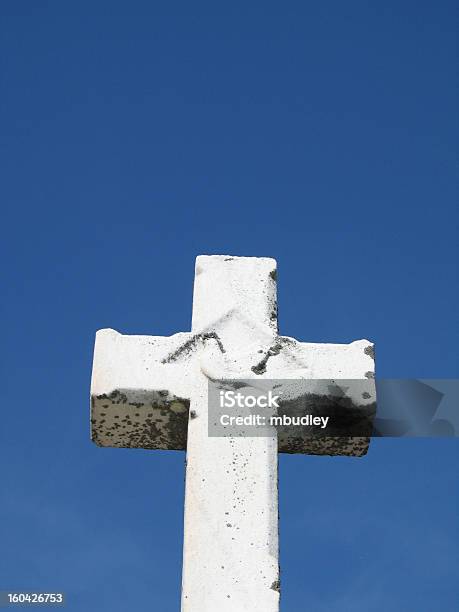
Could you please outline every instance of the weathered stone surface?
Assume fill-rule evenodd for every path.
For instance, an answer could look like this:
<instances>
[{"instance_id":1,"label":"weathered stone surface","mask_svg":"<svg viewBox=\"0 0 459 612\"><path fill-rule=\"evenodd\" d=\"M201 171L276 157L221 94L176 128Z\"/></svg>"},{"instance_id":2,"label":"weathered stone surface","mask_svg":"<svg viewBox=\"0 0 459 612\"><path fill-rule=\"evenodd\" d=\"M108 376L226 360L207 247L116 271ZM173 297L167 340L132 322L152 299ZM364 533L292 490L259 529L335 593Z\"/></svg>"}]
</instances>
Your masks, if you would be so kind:
<instances>
[{"instance_id":1,"label":"weathered stone surface","mask_svg":"<svg viewBox=\"0 0 459 612\"><path fill-rule=\"evenodd\" d=\"M225 347L217 332L179 333L169 337L141 336L125 336L111 329L97 331L94 359L91 399L91 429L93 442L101 446L169 450L186 450L188 418L193 382L204 372L207 378L215 380L256 377L267 379L286 378L297 379L366 379L374 377L373 344L364 339L347 345L303 343L288 337L274 335L266 337L260 332L260 342L249 351L244 347L234 356L229 346ZM289 437L279 435L279 452L292 453L363 456L368 451L369 437ZM375 403L374 389L367 403L353 397L349 406ZM327 396L322 393L318 401L327 403ZM245 342L247 337L243 322L242 336Z\"/></svg>"},{"instance_id":2,"label":"weathered stone surface","mask_svg":"<svg viewBox=\"0 0 459 612\"><path fill-rule=\"evenodd\" d=\"M96 395L91 398L92 406L92 440L100 446L169 450L186 450L186 444L190 400L171 395L168 391L142 391L126 389L116 390L109 394Z\"/></svg>"},{"instance_id":3,"label":"weathered stone surface","mask_svg":"<svg viewBox=\"0 0 459 612\"><path fill-rule=\"evenodd\" d=\"M277 457L279 452L361 456L368 448L368 438L309 438L303 437L213 438L208 436L207 387L209 380L247 379L369 379L374 376L373 345L364 339L347 345L303 343L277 334L276 261L268 258L244 258L225 256L200 256L196 261L192 331L167 337L122 335L112 330L101 330L96 336L91 394L92 406L91 421L93 441L100 445L160 449L187 449L182 612L278 612L279 602ZM351 406L362 401L350 398ZM321 401L328 401L327 394L321 394Z\"/></svg>"},{"instance_id":4,"label":"weathered stone surface","mask_svg":"<svg viewBox=\"0 0 459 612\"><path fill-rule=\"evenodd\" d=\"M189 381L191 374L192 360L188 359L184 368L181 360L192 335L188 333L180 333L170 337L136 336L124 336L111 329L97 331L95 346L91 398L91 431L93 441L100 446L173 450L185 450L186 444L191 385ZM181 352L181 357L167 362L177 351Z\"/></svg>"}]
</instances>

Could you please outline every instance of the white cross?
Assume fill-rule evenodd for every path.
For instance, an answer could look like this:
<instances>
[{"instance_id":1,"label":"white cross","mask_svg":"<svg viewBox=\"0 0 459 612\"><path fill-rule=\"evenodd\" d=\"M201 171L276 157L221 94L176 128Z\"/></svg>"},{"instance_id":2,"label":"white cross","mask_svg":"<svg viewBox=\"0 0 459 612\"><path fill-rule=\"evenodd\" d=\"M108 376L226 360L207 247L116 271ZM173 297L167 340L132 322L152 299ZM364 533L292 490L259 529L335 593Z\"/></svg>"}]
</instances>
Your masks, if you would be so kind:
<instances>
[{"instance_id":1,"label":"white cross","mask_svg":"<svg viewBox=\"0 0 459 612\"><path fill-rule=\"evenodd\" d=\"M373 345L367 339L347 344L311 344L277 335L276 264L274 259L219 256L199 256L196 261L191 333L178 333L170 337L122 335L110 328L97 331L91 388L92 408L91 421L92 439L100 446L179 450L186 450L186 476L182 589L182 612L277 612L279 607L278 524L278 489L277 476L278 452L359 455L365 454L369 442L367 438L309 439L291 446L288 441L274 437L208 437L207 400L207 380L227 377L252 378L364 379L374 377Z\"/></svg>"}]
</instances>

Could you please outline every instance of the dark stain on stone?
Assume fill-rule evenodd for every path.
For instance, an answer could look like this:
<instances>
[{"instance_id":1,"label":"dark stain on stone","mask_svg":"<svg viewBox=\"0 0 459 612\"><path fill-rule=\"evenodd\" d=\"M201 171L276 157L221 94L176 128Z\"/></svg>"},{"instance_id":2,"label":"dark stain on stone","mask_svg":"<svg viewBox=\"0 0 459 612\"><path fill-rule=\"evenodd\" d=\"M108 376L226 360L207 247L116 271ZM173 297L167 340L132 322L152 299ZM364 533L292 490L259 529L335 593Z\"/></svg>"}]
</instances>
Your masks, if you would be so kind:
<instances>
[{"instance_id":1,"label":"dark stain on stone","mask_svg":"<svg viewBox=\"0 0 459 612\"><path fill-rule=\"evenodd\" d=\"M292 341L286 338L282 337L278 337L277 342L272 346L268 350L262 359L254 366L251 369L255 374L260 375L265 373L268 360L272 357L278 355L282 349L284 345L292 344Z\"/></svg>"},{"instance_id":2,"label":"dark stain on stone","mask_svg":"<svg viewBox=\"0 0 459 612\"><path fill-rule=\"evenodd\" d=\"M374 344L372 344L365 347L364 352L365 354L370 356L374 361L375 357L375 349Z\"/></svg>"},{"instance_id":3,"label":"dark stain on stone","mask_svg":"<svg viewBox=\"0 0 459 612\"><path fill-rule=\"evenodd\" d=\"M270 320L273 322L277 321L278 315L278 309L277 302L274 302L270 313Z\"/></svg>"},{"instance_id":4,"label":"dark stain on stone","mask_svg":"<svg viewBox=\"0 0 459 612\"><path fill-rule=\"evenodd\" d=\"M141 390L117 390L109 395L95 396L91 397L91 438L99 446L169 450L186 450L187 432L190 400L163 391ZM105 419L101 419L100 409L102 402L106 403L109 398L113 401L107 413L115 418L121 418L122 428L118 423ZM134 421L128 411L132 410L129 404L134 405L149 406L149 411L134 413L137 417ZM117 406L121 401L126 406ZM114 408L118 414L113 415Z\"/></svg>"},{"instance_id":5,"label":"dark stain on stone","mask_svg":"<svg viewBox=\"0 0 459 612\"><path fill-rule=\"evenodd\" d=\"M270 278L275 282L277 281L277 271L278 270L274 269L269 273Z\"/></svg>"},{"instance_id":6,"label":"dark stain on stone","mask_svg":"<svg viewBox=\"0 0 459 612\"><path fill-rule=\"evenodd\" d=\"M374 376L374 372L370 371L367 371L365 374L365 378L370 379L374 379L375 375Z\"/></svg>"},{"instance_id":7,"label":"dark stain on stone","mask_svg":"<svg viewBox=\"0 0 459 612\"><path fill-rule=\"evenodd\" d=\"M275 591L279 592L280 594L280 582L281 581L277 580L273 582L270 588Z\"/></svg>"},{"instance_id":8,"label":"dark stain on stone","mask_svg":"<svg viewBox=\"0 0 459 612\"><path fill-rule=\"evenodd\" d=\"M325 430L315 426L279 427L277 431L278 435L278 449L280 453L295 454L328 455L333 456L340 455L361 457L367 453L373 429L374 420L376 413L376 402L365 405L345 395L339 396L326 393L307 393L293 399L281 400L278 412L278 416L286 415L293 418L306 414L312 414L316 416L329 416L330 420Z\"/></svg>"},{"instance_id":9,"label":"dark stain on stone","mask_svg":"<svg viewBox=\"0 0 459 612\"><path fill-rule=\"evenodd\" d=\"M270 347L262 359L254 366L251 369L255 374L260 375L265 374L266 370L267 363L270 357L278 355L282 349L282 345L279 343L277 343L271 347Z\"/></svg>"},{"instance_id":10,"label":"dark stain on stone","mask_svg":"<svg viewBox=\"0 0 459 612\"><path fill-rule=\"evenodd\" d=\"M363 392L362 394L362 398L365 399L370 399L371 397L371 395L367 392Z\"/></svg>"},{"instance_id":11,"label":"dark stain on stone","mask_svg":"<svg viewBox=\"0 0 459 612\"><path fill-rule=\"evenodd\" d=\"M196 346L198 342L204 342L208 340L215 340L221 352L225 354L225 350L221 341L217 333L215 332L208 332L204 333L200 333L195 335L187 341L172 353L160 362L164 364L170 363L175 361L184 354L186 355L190 353Z\"/></svg>"},{"instance_id":12,"label":"dark stain on stone","mask_svg":"<svg viewBox=\"0 0 459 612\"><path fill-rule=\"evenodd\" d=\"M366 455L368 451L370 441L370 437L348 437L330 436L325 438L311 436L307 437L297 436L296 438L292 437L284 437L280 436L278 444L278 449L279 453L292 454L330 456L341 456L362 457Z\"/></svg>"}]
</instances>

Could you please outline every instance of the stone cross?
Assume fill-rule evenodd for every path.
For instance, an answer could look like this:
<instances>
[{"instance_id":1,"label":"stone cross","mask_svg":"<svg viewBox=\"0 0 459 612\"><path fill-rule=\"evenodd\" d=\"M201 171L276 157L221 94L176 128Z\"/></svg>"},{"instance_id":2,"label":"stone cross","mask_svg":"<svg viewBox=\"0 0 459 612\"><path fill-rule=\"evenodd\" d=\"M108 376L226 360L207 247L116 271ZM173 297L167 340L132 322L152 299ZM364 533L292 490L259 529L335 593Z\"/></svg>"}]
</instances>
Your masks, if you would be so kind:
<instances>
[{"instance_id":1,"label":"stone cross","mask_svg":"<svg viewBox=\"0 0 459 612\"><path fill-rule=\"evenodd\" d=\"M270 258L199 256L196 260L191 333L178 333L169 337L132 335L123 335L111 329L99 330L96 335L91 392L91 428L93 441L100 446L171 450L186 450L186 471L182 592L182 612L277 612L279 608L280 586L278 558L278 452L359 456L366 453L369 438L307 438L293 441L275 437L208 437L207 382L228 376L255 379L259 378L358 379L372 378L374 373L373 346L367 339L345 344L320 344L304 343L277 334L276 261Z\"/></svg>"}]
</instances>

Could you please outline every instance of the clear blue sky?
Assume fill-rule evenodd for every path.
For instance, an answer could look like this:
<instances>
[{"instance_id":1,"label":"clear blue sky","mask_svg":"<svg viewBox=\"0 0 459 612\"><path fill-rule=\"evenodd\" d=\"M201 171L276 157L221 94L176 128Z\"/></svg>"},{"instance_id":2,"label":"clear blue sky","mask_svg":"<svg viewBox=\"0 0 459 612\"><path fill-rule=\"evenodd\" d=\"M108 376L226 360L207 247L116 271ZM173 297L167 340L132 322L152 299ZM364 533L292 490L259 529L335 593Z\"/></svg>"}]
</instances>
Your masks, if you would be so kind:
<instances>
[{"instance_id":1,"label":"clear blue sky","mask_svg":"<svg viewBox=\"0 0 459 612\"><path fill-rule=\"evenodd\" d=\"M456 7L452 1L320 2L75 2L3 0L0 6L2 267L2 376L0 546L0 589L63 589L69 594L68 610L86 612L177 612L180 588L184 454L96 448L89 440L89 384L95 330L110 326L124 333L170 334L190 328L194 256L201 254L267 255L278 259L281 332L308 341L345 342L366 336L377 343L377 372L380 377L457 377L458 353L457 314L457 224L454 151L456 143L455 52ZM283 612L415 612L454 611L457 600L458 440L374 440L367 458L281 457L280 472Z\"/></svg>"}]
</instances>

